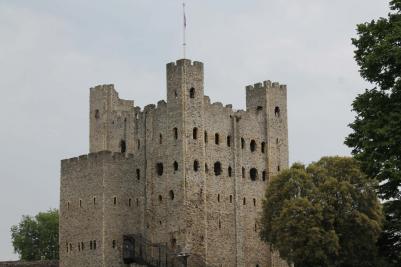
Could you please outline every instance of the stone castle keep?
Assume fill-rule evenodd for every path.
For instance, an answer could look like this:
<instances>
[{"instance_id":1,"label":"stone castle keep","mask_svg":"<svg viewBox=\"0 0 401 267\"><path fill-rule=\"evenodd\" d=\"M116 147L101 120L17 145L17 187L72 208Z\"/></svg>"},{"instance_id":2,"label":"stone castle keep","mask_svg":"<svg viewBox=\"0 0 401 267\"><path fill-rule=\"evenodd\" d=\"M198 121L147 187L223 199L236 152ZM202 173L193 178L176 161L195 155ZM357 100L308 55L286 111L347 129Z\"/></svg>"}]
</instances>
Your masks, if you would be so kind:
<instances>
[{"instance_id":1,"label":"stone castle keep","mask_svg":"<svg viewBox=\"0 0 401 267\"><path fill-rule=\"evenodd\" d=\"M204 78L203 63L183 59L167 64L167 101L161 100L155 105L147 105L142 111L133 101L120 99L113 85L101 85L90 89L90 154L61 161L60 218L60 267L113 267L132 266L139 263L150 266L183 266L186 258L188 266L213 266L230 267L234 266L281 267L288 266L259 238L258 225L264 194L270 178L288 165L287 86L267 81L246 87L246 111L233 109L231 105L224 106L220 103L211 103L209 97L204 95Z\"/></svg>"}]
</instances>

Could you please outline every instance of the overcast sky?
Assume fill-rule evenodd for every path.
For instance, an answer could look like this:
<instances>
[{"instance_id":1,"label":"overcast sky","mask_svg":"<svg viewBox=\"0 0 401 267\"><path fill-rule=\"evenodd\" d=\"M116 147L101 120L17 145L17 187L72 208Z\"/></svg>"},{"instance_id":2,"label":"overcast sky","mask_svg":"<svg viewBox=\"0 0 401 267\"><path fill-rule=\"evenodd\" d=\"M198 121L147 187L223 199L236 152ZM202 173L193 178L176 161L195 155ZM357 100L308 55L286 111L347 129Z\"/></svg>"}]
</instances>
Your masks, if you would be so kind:
<instances>
[{"instance_id":1,"label":"overcast sky","mask_svg":"<svg viewBox=\"0 0 401 267\"><path fill-rule=\"evenodd\" d=\"M165 64L181 57L182 9L179 0L98 0L94 1L70 0L0 0L0 146L0 256L1 260L16 259L10 240L10 226L19 222L22 215L58 207L60 160L88 153L88 131L89 87L99 84L114 83L122 98L135 100L136 105L143 106L166 98ZM359 76L350 39L355 35L356 24L387 15L389 0L187 0L188 58L205 62L205 93L213 100L232 105L237 109L245 109L245 86L268 79L288 85L289 138L291 164L295 161L309 162L318 160L322 155L349 155L350 151L342 142L350 130L347 126L353 119L351 104L355 96L371 85L363 82Z\"/></svg>"}]
</instances>

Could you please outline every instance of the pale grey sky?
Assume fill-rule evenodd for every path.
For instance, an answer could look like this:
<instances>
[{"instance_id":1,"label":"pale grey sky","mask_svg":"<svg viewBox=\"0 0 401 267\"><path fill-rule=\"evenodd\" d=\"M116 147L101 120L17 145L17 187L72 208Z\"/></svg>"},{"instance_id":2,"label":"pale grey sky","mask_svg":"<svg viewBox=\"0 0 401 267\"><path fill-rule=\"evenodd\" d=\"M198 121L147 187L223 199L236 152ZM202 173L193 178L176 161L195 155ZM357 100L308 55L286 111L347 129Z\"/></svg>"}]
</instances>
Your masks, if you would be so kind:
<instances>
[{"instance_id":1,"label":"pale grey sky","mask_svg":"<svg viewBox=\"0 0 401 267\"><path fill-rule=\"evenodd\" d=\"M0 143L2 150L0 157L0 260L15 259L10 240L10 226L19 222L22 214L31 214L58 207L60 159L88 153L88 123L89 87L105 83L114 83L122 98L135 100L137 105L143 106L165 98L165 64L181 57L181 0L94 0L90 1L74 0L0 0L0 123ZM290 161L312 162L324 155L349 155L349 149L342 144L349 131L347 124L352 121L351 104L354 97L369 85L362 81L353 58L353 48L349 39L355 35L356 24L386 15L388 11L388 0L195 0L187 0L188 44L188 58L205 62L205 92L214 101L220 101L241 110L245 104L245 86L268 79L288 85Z\"/></svg>"}]
</instances>

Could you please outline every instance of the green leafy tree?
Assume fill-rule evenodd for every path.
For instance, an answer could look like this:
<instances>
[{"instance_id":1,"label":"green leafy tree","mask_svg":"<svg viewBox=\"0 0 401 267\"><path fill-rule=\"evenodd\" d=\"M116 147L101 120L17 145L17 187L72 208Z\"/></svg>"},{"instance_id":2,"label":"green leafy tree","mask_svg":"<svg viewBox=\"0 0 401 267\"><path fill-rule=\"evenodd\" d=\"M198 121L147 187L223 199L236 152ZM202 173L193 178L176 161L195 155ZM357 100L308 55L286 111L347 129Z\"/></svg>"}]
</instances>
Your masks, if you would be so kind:
<instances>
[{"instance_id":1,"label":"green leafy tree","mask_svg":"<svg viewBox=\"0 0 401 267\"><path fill-rule=\"evenodd\" d=\"M290 169L283 171L272 180L267 189L263 205L263 214L261 220L261 238L280 252L281 257L298 267L376 267L376 242L381 230L381 225L383 218L381 206L375 192L375 180L370 179L361 171L359 163L352 158L344 157L323 157L320 161L310 164L307 168L300 164L294 164Z\"/></svg>"},{"instance_id":2,"label":"green leafy tree","mask_svg":"<svg viewBox=\"0 0 401 267\"><path fill-rule=\"evenodd\" d=\"M374 88L366 90L355 99L352 105L356 115L355 121L349 125L353 131L346 139L345 143L350 147L355 158L361 162L363 171L369 176L379 180L378 192L380 197L385 201L384 208L386 219L384 230L379 242L381 253L397 266L401 266L401 151L401 0L392 0L390 4L391 11L387 18L382 18L366 23L357 26L358 37L352 40L356 48L355 53L355 59L360 68L360 74L364 79L373 84Z\"/></svg>"},{"instance_id":3,"label":"green leafy tree","mask_svg":"<svg viewBox=\"0 0 401 267\"><path fill-rule=\"evenodd\" d=\"M44 259L58 259L59 257L58 239L59 215L57 210L50 210L47 212L39 212L34 218L30 216L23 216L21 222L17 225L12 226L11 229L12 242L15 252L19 254L21 260L26 260L28 261Z\"/></svg>"}]
</instances>

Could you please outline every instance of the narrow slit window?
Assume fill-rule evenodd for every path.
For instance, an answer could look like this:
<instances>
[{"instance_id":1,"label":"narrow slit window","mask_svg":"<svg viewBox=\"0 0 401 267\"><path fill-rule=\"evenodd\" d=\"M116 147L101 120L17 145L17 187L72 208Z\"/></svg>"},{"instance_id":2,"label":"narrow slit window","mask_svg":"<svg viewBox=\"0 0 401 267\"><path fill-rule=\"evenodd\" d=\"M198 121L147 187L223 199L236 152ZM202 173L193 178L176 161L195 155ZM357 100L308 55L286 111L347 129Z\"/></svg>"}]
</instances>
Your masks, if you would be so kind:
<instances>
[{"instance_id":1,"label":"narrow slit window","mask_svg":"<svg viewBox=\"0 0 401 267\"><path fill-rule=\"evenodd\" d=\"M220 194L218 194L217 199L219 203L220 201Z\"/></svg>"},{"instance_id":2,"label":"narrow slit window","mask_svg":"<svg viewBox=\"0 0 401 267\"><path fill-rule=\"evenodd\" d=\"M195 172L198 172L199 168L199 161L195 160L193 166Z\"/></svg>"},{"instance_id":3,"label":"narrow slit window","mask_svg":"<svg viewBox=\"0 0 401 267\"><path fill-rule=\"evenodd\" d=\"M178 129L177 128L173 128L174 139L177 140L178 138Z\"/></svg>"},{"instance_id":4,"label":"narrow slit window","mask_svg":"<svg viewBox=\"0 0 401 267\"><path fill-rule=\"evenodd\" d=\"M137 180L140 180L140 169L136 169L136 174Z\"/></svg>"},{"instance_id":5,"label":"narrow slit window","mask_svg":"<svg viewBox=\"0 0 401 267\"><path fill-rule=\"evenodd\" d=\"M115 249L116 247L116 240L113 240L112 243L112 248Z\"/></svg>"},{"instance_id":6,"label":"narrow slit window","mask_svg":"<svg viewBox=\"0 0 401 267\"><path fill-rule=\"evenodd\" d=\"M228 176L231 177L232 177L232 169L230 165L228 168Z\"/></svg>"},{"instance_id":7,"label":"narrow slit window","mask_svg":"<svg viewBox=\"0 0 401 267\"><path fill-rule=\"evenodd\" d=\"M230 147L231 145L231 136L228 135L227 138L227 146Z\"/></svg>"},{"instance_id":8,"label":"narrow slit window","mask_svg":"<svg viewBox=\"0 0 401 267\"><path fill-rule=\"evenodd\" d=\"M218 145L219 145L219 135L217 132L215 135L215 144Z\"/></svg>"},{"instance_id":9,"label":"narrow slit window","mask_svg":"<svg viewBox=\"0 0 401 267\"><path fill-rule=\"evenodd\" d=\"M244 138L241 138L241 147L243 150L245 146L245 142Z\"/></svg>"},{"instance_id":10,"label":"narrow slit window","mask_svg":"<svg viewBox=\"0 0 401 267\"><path fill-rule=\"evenodd\" d=\"M195 98L195 88L191 87L193 88L190 88L190 98Z\"/></svg>"},{"instance_id":11,"label":"narrow slit window","mask_svg":"<svg viewBox=\"0 0 401 267\"><path fill-rule=\"evenodd\" d=\"M262 142L261 145L261 152L264 153L265 153L265 142Z\"/></svg>"},{"instance_id":12,"label":"narrow slit window","mask_svg":"<svg viewBox=\"0 0 401 267\"><path fill-rule=\"evenodd\" d=\"M207 143L208 143L208 135L206 131L204 133L204 142Z\"/></svg>"},{"instance_id":13,"label":"narrow slit window","mask_svg":"<svg viewBox=\"0 0 401 267\"><path fill-rule=\"evenodd\" d=\"M253 198L253 205L256 206L256 200L257 199Z\"/></svg>"},{"instance_id":14,"label":"narrow slit window","mask_svg":"<svg viewBox=\"0 0 401 267\"><path fill-rule=\"evenodd\" d=\"M163 141L162 134L159 134L159 144L162 144Z\"/></svg>"},{"instance_id":15,"label":"narrow slit window","mask_svg":"<svg viewBox=\"0 0 401 267\"><path fill-rule=\"evenodd\" d=\"M244 196L243 201L243 205L246 205L246 198Z\"/></svg>"},{"instance_id":16,"label":"narrow slit window","mask_svg":"<svg viewBox=\"0 0 401 267\"><path fill-rule=\"evenodd\" d=\"M130 197L128 201L128 206L131 207L132 203L132 199Z\"/></svg>"},{"instance_id":17,"label":"narrow slit window","mask_svg":"<svg viewBox=\"0 0 401 267\"><path fill-rule=\"evenodd\" d=\"M120 143L120 149L121 153L125 153L126 151L126 144L125 140L121 140Z\"/></svg>"},{"instance_id":18,"label":"narrow slit window","mask_svg":"<svg viewBox=\"0 0 401 267\"><path fill-rule=\"evenodd\" d=\"M113 204L116 205L117 203L117 197L113 197Z\"/></svg>"},{"instance_id":19,"label":"narrow slit window","mask_svg":"<svg viewBox=\"0 0 401 267\"><path fill-rule=\"evenodd\" d=\"M232 203L233 198L231 194L229 198L230 198L230 203Z\"/></svg>"},{"instance_id":20,"label":"narrow slit window","mask_svg":"<svg viewBox=\"0 0 401 267\"><path fill-rule=\"evenodd\" d=\"M93 205L96 205L96 197L93 197Z\"/></svg>"},{"instance_id":21,"label":"narrow slit window","mask_svg":"<svg viewBox=\"0 0 401 267\"><path fill-rule=\"evenodd\" d=\"M95 112L95 118L98 119L100 118L100 113L98 109L96 109Z\"/></svg>"},{"instance_id":22,"label":"narrow slit window","mask_svg":"<svg viewBox=\"0 0 401 267\"><path fill-rule=\"evenodd\" d=\"M170 190L169 193L170 199L173 200L174 200L175 195L174 194L173 190Z\"/></svg>"},{"instance_id":23,"label":"narrow slit window","mask_svg":"<svg viewBox=\"0 0 401 267\"><path fill-rule=\"evenodd\" d=\"M196 128L193 128L193 139L195 139L195 141L198 137L198 128L194 127Z\"/></svg>"},{"instance_id":24,"label":"narrow slit window","mask_svg":"<svg viewBox=\"0 0 401 267\"><path fill-rule=\"evenodd\" d=\"M173 165L174 171L178 171L178 162L176 161L174 161Z\"/></svg>"},{"instance_id":25,"label":"narrow slit window","mask_svg":"<svg viewBox=\"0 0 401 267\"><path fill-rule=\"evenodd\" d=\"M265 181L266 181L266 171L263 171L262 174L262 180Z\"/></svg>"},{"instance_id":26,"label":"narrow slit window","mask_svg":"<svg viewBox=\"0 0 401 267\"><path fill-rule=\"evenodd\" d=\"M242 167L242 178L245 178L245 169L246 168Z\"/></svg>"}]
</instances>

